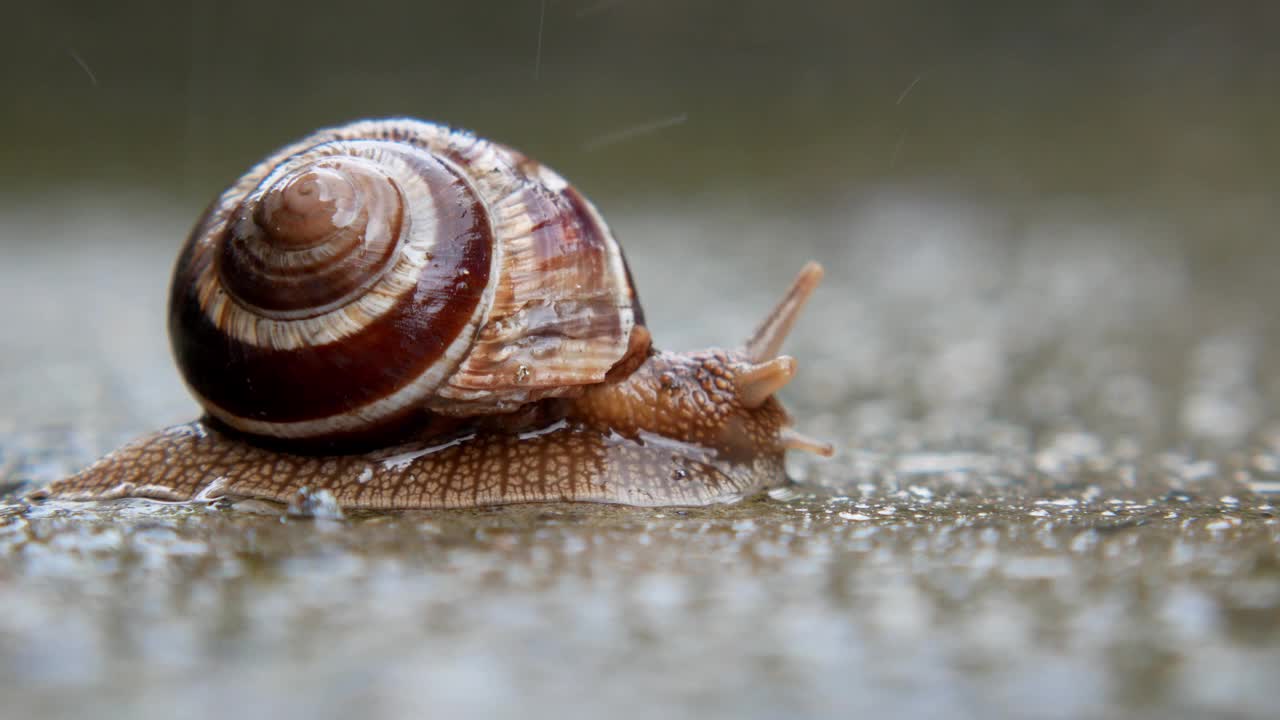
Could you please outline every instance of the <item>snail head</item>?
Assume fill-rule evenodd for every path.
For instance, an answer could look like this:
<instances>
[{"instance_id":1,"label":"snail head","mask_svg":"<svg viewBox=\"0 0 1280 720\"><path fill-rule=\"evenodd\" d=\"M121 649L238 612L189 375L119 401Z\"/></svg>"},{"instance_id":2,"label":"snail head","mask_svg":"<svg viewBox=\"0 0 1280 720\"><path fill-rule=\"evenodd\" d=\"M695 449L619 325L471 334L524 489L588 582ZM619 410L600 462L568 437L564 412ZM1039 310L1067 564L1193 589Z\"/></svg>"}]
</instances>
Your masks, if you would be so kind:
<instances>
[{"instance_id":1,"label":"snail head","mask_svg":"<svg viewBox=\"0 0 1280 720\"><path fill-rule=\"evenodd\" d=\"M824 275L820 265L812 261L803 268L781 300L741 348L732 350L714 349L689 353L656 352L624 380L594 387L576 402L579 415L632 439L683 437L695 445L713 450L723 459L770 457L779 461L787 449L801 450L829 457L834 451L830 445L804 436L792 428L793 420L774 395L794 378L798 366L795 358L777 353L805 304Z\"/></svg>"}]
</instances>

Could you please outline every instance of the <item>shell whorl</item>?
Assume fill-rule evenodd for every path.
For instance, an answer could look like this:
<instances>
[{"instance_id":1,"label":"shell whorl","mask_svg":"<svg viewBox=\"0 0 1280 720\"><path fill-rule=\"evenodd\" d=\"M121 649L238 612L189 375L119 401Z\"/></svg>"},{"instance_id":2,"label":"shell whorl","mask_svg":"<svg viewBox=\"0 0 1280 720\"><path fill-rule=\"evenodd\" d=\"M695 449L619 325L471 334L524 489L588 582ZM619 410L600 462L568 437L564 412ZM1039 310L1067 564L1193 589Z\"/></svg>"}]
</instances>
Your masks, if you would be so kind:
<instances>
[{"instance_id":1,"label":"shell whorl","mask_svg":"<svg viewBox=\"0 0 1280 720\"><path fill-rule=\"evenodd\" d=\"M332 157L313 161L276 180L260 197L245 200L217 257L218 276L225 290L240 304L262 316L281 319L318 316L342 306L359 296L391 267L403 236L406 200L398 183L373 163L362 158Z\"/></svg>"},{"instance_id":2,"label":"shell whorl","mask_svg":"<svg viewBox=\"0 0 1280 720\"><path fill-rule=\"evenodd\" d=\"M540 398L569 394L599 381L627 355L632 327L643 322L619 246L591 204L554 173L513 150L440 126L409 119L360 122L319 132L270 156L222 194L193 231L175 269L170 302L170 332L174 351L188 386L211 415L246 434L292 439L370 438L431 412L462 416L507 411Z\"/></svg>"}]
</instances>

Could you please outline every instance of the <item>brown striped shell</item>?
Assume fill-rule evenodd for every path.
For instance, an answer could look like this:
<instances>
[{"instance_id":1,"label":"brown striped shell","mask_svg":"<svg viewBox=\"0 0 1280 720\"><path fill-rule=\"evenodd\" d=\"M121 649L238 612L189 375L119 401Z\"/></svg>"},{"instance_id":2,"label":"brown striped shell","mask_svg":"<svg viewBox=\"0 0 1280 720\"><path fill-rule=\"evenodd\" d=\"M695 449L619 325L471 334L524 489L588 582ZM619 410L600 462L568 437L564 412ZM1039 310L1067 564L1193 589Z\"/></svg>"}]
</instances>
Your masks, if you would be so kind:
<instances>
[{"instance_id":1,"label":"brown striped shell","mask_svg":"<svg viewBox=\"0 0 1280 720\"><path fill-rule=\"evenodd\" d=\"M176 267L171 290L169 326L174 352L186 383L209 414L229 427L252 435L299 440L375 437L429 414L468 416L507 412L543 398L569 396L600 382L625 360L643 351L642 313L619 245L593 206L556 173L509 148L443 126L407 119L362 121L316 133L271 155L223 193L193 230Z\"/></svg>"}]
</instances>

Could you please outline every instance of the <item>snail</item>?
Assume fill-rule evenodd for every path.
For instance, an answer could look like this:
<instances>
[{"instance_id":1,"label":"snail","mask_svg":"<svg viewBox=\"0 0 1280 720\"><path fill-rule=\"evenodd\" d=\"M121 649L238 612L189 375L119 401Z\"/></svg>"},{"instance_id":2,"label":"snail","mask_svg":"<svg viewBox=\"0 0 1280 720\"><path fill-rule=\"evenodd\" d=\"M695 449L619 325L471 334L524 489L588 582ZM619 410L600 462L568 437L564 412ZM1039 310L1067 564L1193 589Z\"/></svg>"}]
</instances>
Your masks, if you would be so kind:
<instances>
[{"instance_id":1,"label":"snail","mask_svg":"<svg viewBox=\"0 0 1280 720\"><path fill-rule=\"evenodd\" d=\"M286 503L324 491L342 508L443 508L548 501L577 501L652 506L724 503L786 483L783 458L789 448L830 456L832 448L798 433L774 394L795 376L796 361L777 352L823 272L811 261L748 341L739 349L673 353L654 349L622 249L593 205L558 174L513 149L446 126L410 119L363 120L319 131L274 153L225 190L197 222L178 259L170 290L168 326L174 357L187 386L205 411L203 418L134 440L77 474L31 493L33 499L95 500L136 497L175 502L254 499Z\"/></svg>"}]
</instances>

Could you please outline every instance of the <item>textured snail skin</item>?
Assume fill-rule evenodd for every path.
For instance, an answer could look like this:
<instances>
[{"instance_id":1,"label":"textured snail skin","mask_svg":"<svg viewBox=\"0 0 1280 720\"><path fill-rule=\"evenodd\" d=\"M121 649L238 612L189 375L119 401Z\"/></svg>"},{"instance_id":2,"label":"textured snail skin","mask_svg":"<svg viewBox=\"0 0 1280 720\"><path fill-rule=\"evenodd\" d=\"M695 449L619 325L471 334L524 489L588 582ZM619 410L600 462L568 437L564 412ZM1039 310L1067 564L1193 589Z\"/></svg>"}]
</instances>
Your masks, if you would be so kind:
<instances>
[{"instance_id":1,"label":"textured snail skin","mask_svg":"<svg viewBox=\"0 0 1280 720\"><path fill-rule=\"evenodd\" d=\"M740 405L733 380L738 369L752 364L723 350L689 355L655 353L624 381L594 387L565 408L566 416L535 430L512 432L474 429L449 437L425 439L362 454L319 456L282 453L231 436L204 421L173 427L121 448L78 475L50 486L36 496L76 500L97 500L132 497L179 501L251 498L287 503L324 490L345 509L453 508L541 501L582 501L646 506L699 505L732 501L786 481L783 465L788 417L772 396L753 409Z\"/></svg>"},{"instance_id":2,"label":"textured snail skin","mask_svg":"<svg viewBox=\"0 0 1280 720\"><path fill-rule=\"evenodd\" d=\"M175 502L253 499L289 503L320 496L348 509L456 508L526 502L574 501L656 506L725 503L787 482L783 457L790 448L830 456L832 448L797 433L774 394L795 376L796 363L777 352L823 274L816 262L805 266L779 303L740 349L676 353L653 350L620 246L591 204L555 173L509 148L419 120L360 121L319 132L272 155L231 186L198 222L179 259L171 290L170 333L179 367L207 416L133 441L75 475L30 493L29 499L106 500L133 496Z\"/></svg>"}]
</instances>

